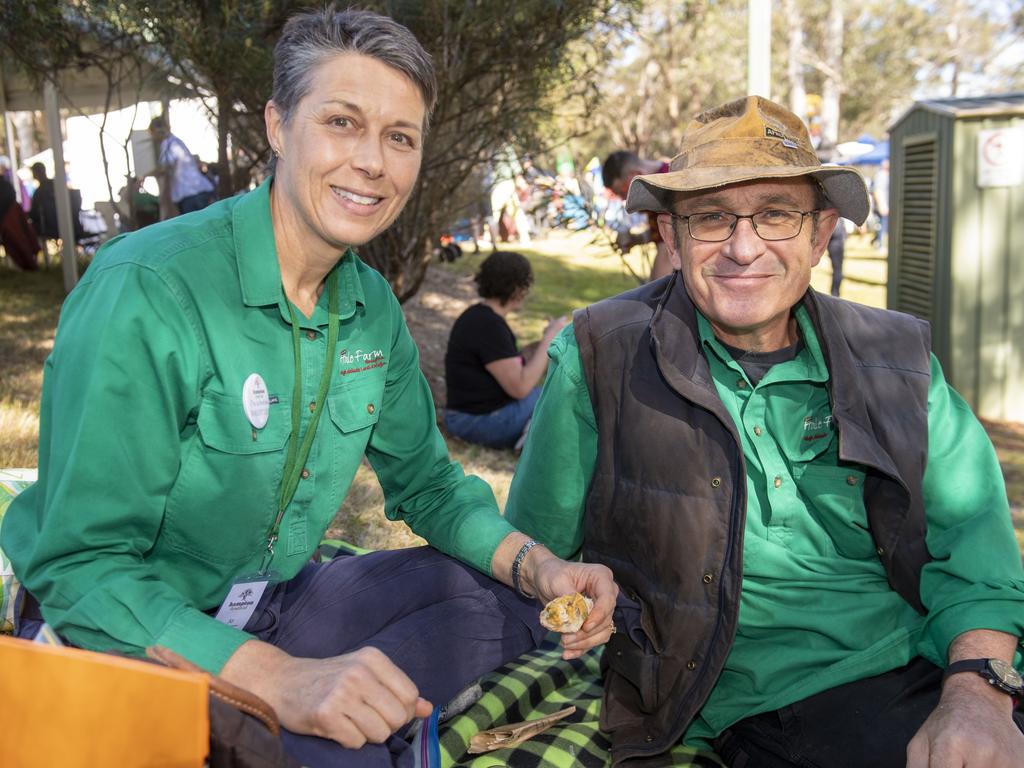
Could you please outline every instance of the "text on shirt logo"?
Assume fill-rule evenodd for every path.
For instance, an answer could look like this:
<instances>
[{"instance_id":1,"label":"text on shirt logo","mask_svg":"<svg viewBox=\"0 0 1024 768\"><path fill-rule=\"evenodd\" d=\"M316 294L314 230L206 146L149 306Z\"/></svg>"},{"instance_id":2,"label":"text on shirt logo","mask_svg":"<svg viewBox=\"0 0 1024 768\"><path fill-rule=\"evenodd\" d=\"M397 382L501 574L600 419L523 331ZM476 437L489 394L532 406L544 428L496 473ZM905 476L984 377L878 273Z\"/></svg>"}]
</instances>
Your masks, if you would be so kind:
<instances>
[{"instance_id":1,"label":"text on shirt logo","mask_svg":"<svg viewBox=\"0 0 1024 768\"><path fill-rule=\"evenodd\" d=\"M803 441L809 442L823 438L828 436L833 424L833 416L829 414L823 417L808 416L804 418L803 424L804 434Z\"/></svg>"},{"instance_id":2,"label":"text on shirt logo","mask_svg":"<svg viewBox=\"0 0 1024 768\"><path fill-rule=\"evenodd\" d=\"M339 374L344 375L356 373L385 366L386 361L383 350L379 349L365 351L360 348L350 353L347 349L343 349L338 356L342 366L350 366L341 370Z\"/></svg>"}]
</instances>

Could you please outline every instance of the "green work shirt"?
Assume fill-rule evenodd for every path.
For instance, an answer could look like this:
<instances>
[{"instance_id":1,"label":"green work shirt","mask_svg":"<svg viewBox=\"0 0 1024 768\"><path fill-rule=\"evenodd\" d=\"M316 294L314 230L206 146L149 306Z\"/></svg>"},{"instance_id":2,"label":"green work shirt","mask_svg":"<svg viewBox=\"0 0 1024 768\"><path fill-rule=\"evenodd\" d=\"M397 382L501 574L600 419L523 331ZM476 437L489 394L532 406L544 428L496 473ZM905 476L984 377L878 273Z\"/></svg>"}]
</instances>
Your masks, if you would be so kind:
<instances>
[{"instance_id":1,"label":"green work shirt","mask_svg":"<svg viewBox=\"0 0 1024 768\"><path fill-rule=\"evenodd\" d=\"M934 356L929 394L928 462L924 483L929 549L935 559L922 572L921 593L929 615L920 616L889 586L869 531L863 497L864 469L839 462L827 386L829 372L808 314L800 307L796 315L804 345L794 359L774 365L755 387L714 335L706 319L698 315L702 346L719 394L738 429L747 466L748 495L738 633L714 690L683 738L688 744L702 746L732 723L750 715L773 710L826 689L897 668L918 654L944 666L948 645L959 633L979 627L1024 635L1024 574L1010 519L1002 475L989 439L969 408L947 383ZM510 492L505 514L516 527L546 542L561 556L571 556L582 547L584 505L597 454L597 430L572 327L557 336L549 352L553 361Z\"/></svg>"},{"instance_id":2,"label":"green work shirt","mask_svg":"<svg viewBox=\"0 0 1024 768\"><path fill-rule=\"evenodd\" d=\"M258 571L276 514L289 435L295 368L289 305L282 287L271 217L268 182L250 193L111 241L99 253L63 307L54 349L46 362L40 418L39 482L16 498L4 520L2 546L20 579L42 604L44 618L72 642L87 648L138 653L150 644L161 644L215 673L249 636L206 615L222 602L233 579ZM327 399L299 486L285 512L270 568L284 580L293 577L310 558L340 506L364 453L383 485L388 518L402 519L436 547L488 573L494 549L512 529L499 513L490 487L451 461L436 424L431 396L399 305L385 279L348 250L336 264L340 288L340 334L333 358L327 361L327 289L308 320L300 313L302 432L310 420L325 363L333 368ZM243 407L243 384L253 372L264 378L271 405L265 427L254 429Z\"/></svg>"}]
</instances>

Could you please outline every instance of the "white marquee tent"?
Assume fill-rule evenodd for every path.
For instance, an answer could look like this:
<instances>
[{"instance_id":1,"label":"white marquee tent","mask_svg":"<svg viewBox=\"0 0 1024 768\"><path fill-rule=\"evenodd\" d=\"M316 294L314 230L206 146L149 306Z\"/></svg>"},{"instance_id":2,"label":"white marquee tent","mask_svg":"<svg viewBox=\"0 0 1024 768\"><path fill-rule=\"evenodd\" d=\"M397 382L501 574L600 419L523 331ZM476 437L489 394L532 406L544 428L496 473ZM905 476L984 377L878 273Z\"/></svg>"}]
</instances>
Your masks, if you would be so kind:
<instances>
[{"instance_id":1,"label":"white marquee tent","mask_svg":"<svg viewBox=\"0 0 1024 768\"><path fill-rule=\"evenodd\" d=\"M93 114L120 109L140 102L157 101L167 104L170 99L195 96L195 90L171 75L171 67L151 52L135 52L124 60L123 66L112 77L97 67L69 68L52 73L33 73L35 77L12 66L7 57L0 59L0 113L5 121L8 144L6 151L11 159L12 167L19 167L8 113L20 111L45 111L49 142L52 149L59 230L61 234L65 290L70 291L77 281L77 268L75 259L71 207L64 165L61 109L81 114ZM93 38L83 42L83 46L110 45L105 41Z\"/></svg>"}]
</instances>

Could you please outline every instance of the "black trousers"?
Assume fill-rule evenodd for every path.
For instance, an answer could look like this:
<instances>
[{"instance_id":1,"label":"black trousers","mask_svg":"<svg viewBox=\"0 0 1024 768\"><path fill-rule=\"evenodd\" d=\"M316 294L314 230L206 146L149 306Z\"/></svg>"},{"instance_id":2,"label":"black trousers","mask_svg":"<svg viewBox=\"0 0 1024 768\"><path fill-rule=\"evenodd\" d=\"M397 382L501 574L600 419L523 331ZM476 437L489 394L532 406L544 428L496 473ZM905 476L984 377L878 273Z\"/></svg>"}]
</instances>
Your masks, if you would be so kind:
<instances>
[{"instance_id":1,"label":"black trousers","mask_svg":"<svg viewBox=\"0 0 1024 768\"><path fill-rule=\"evenodd\" d=\"M746 718L727 729L714 743L715 750L730 768L906 768L906 746L939 702L942 670L919 656L905 666L879 676L839 686L778 710ZM1019 709L1013 714L1017 724L1024 732L1024 717Z\"/></svg>"},{"instance_id":2,"label":"black trousers","mask_svg":"<svg viewBox=\"0 0 1024 768\"><path fill-rule=\"evenodd\" d=\"M832 268L831 296L840 296L840 287L843 277L843 264L845 248L845 238L831 238L827 246ZM844 226L841 221L838 226Z\"/></svg>"}]
</instances>

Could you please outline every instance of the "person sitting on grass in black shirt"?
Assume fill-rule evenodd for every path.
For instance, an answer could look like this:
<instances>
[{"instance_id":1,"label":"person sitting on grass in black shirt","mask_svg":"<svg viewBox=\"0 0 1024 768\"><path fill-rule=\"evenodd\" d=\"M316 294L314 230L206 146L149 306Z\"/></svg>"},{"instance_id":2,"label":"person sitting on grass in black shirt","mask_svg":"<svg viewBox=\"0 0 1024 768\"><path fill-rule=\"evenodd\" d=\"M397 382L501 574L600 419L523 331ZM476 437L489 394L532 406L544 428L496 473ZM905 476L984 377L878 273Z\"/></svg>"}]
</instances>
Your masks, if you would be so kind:
<instances>
[{"instance_id":1,"label":"person sitting on grass in black shirt","mask_svg":"<svg viewBox=\"0 0 1024 768\"><path fill-rule=\"evenodd\" d=\"M482 301L468 308L456 321L451 332L445 359L447 398L444 421L449 433L464 440L495 448L517 447L524 435L540 392L539 384L546 370L548 345L569 319L563 316L549 322L539 343L520 354L515 335L504 318L521 307L533 282L532 270L526 257L516 252L494 252L484 260L475 278Z\"/></svg>"}]
</instances>

